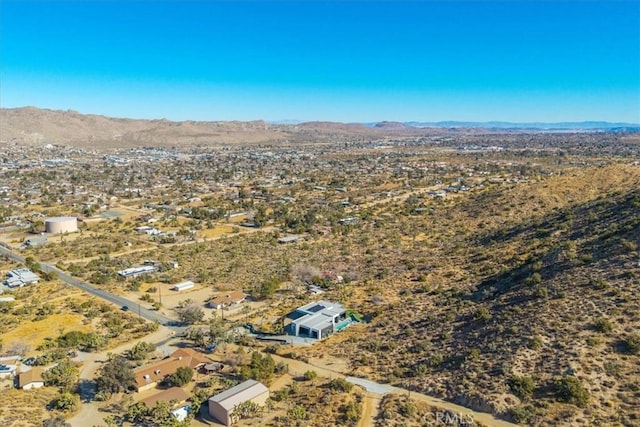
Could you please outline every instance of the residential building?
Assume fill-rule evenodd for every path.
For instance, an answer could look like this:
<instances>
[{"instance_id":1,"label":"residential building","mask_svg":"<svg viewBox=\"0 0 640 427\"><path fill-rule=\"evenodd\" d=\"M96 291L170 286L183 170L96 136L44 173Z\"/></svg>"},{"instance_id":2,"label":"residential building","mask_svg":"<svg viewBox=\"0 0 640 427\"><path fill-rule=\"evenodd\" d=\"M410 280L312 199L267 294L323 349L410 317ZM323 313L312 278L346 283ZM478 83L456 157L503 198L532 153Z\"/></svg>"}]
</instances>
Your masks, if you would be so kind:
<instances>
[{"instance_id":1,"label":"residential building","mask_svg":"<svg viewBox=\"0 0 640 427\"><path fill-rule=\"evenodd\" d=\"M220 295L209 301L208 305L210 308L219 309L226 307L232 307L230 306L241 304L246 299L247 295L241 291L233 291L228 293Z\"/></svg>"},{"instance_id":2,"label":"residential building","mask_svg":"<svg viewBox=\"0 0 640 427\"><path fill-rule=\"evenodd\" d=\"M166 402L174 402L174 407L179 406L186 402L190 395L180 387L172 387L141 400L150 410L155 406L157 402L161 401Z\"/></svg>"},{"instance_id":3,"label":"residential building","mask_svg":"<svg viewBox=\"0 0 640 427\"><path fill-rule=\"evenodd\" d=\"M191 349L178 349L168 357L162 360L149 365L142 366L134 370L136 389L139 392L155 388L157 384L163 381L166 376L174 374L179 367L188 367L192 369L198 369L206 364L208 361L202 354Z\"/></svg>"},{"instance_id":4,"label":"residential building","mask_svg":"<svg viewBox=\"0 0 640 427\"><path fill-rule=\"evenodd\" d=\"M223 424L228 426L236 421L233 412L237 406L245 402L250 401L255 403L260 406L264 406L269 396L269 389L263 384L254 380L248 380L223 392L209 398L209 414L214 418Z\"/></svg>"},{"instance_id":5,"label":"residential building","mask_svg":"<svg viewBox=\"0 0 640 427\"><path fill-rule=\"evenodd\" d=\"M153 273L157 271L158 267L154 265L143 265L143 266L128 268L123 270L117 271L120 276L125 278L138 276L140 275Z\"/></svg>"},{"instance_id":6,"label":"residential building","mask_svg":"<svg viewBox=\"0 0 640 427\"><path fill-rule=\"evenodd\" d=\"M321 340L336 332L341 330L351 324L351 318L347 314L346 310L342 304L325 301L312 302L295 310L286 316L291 322L284 327L288 334L296 336Z\"/></svg>"},{"instance_id":7,"label":"residential building","mask_svg":"<svg viewBox=\"0 0 640 427\"><path fill-rule=\"evenodd\" d=\"M8 278L4 281L4 285L10 288L22 287L29 284L38 283L39 279L40 279L37 275L27 268L20 268L9 271L6 276Z\"/></svg>"},{"instance_id":8,"label":"residential building","mask_svg":"<svg viewBox=\"0 0 640 427\"><path fill-rule=\"evenodd\" d=\"M44 372L44 368L33 368L25 372L20 373L18 376L18 388L26 390L30 389L39 388L44 386L44 381L42 377L42 373Z\"/></svg>"}]
</instances>

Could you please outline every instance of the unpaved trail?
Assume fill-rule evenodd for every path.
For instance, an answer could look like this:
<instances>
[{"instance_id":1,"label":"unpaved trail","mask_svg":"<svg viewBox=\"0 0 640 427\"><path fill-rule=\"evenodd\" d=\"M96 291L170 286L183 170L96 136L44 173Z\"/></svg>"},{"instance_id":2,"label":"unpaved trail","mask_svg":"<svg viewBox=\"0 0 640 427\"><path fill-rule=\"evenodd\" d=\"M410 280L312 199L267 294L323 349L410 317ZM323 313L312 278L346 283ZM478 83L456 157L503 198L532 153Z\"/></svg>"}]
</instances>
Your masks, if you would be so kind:
<instances>
[{"instance_id":1,"label":"unpaved trail","mask_svg":"<svg viewBox=\"0 0 640 427\"><path fill-rule=\"evenodd\" d=\"M358 423L358 427L370 427L375 425L375 418L377 417L378 411L379 406L381 399L380 395L371 392L367 392L363 402L363 408L361 417Z\"/></svg>"},{"instance_id":2,"label":"unpaved trail","mask_svg":"<svg viewBox=\"0 0 640 427\"><path fill-rule=\"evenodd\" d=\"M493 427L517 427L517 425L497 418L491 414L477 411L434 397L401 388L352 377L348 377L343 374L331 370L324 367L320 367L298 360L289 359L278 355L272 355L275 362L282 362L289 365L289 373L293 376L301 375L308 370L313 370L320 376L327 378L343 378L353 383L367 388L367 393L372 391L379 396L388 393L409 394L413 399L425 402L431 406L465 416L470 416L475 422Z\"/></svg>"}]
</instances>

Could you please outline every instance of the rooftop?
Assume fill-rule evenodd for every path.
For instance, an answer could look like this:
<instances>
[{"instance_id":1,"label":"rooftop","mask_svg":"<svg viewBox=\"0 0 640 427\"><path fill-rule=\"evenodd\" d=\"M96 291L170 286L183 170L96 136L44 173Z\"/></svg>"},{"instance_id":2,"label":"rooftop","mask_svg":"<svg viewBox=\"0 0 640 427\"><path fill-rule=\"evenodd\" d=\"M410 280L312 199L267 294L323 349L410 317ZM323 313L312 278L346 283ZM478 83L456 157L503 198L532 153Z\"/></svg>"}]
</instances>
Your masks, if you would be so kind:
<instances>
[{"instance_id":1,"label":"rooftop","mask_svg":"<svg viewBox=\"0 0 640 427\"><path fill-rule=\"evenodd\" d=\"M42 374L45 370L42 368L33 368L25 372L20 373L18 377L18 387L21 388L31 383L36 382L43 382Z\"/></svg>"},{"instance_id":2,"label":"rooftop","mask_svg":"<svg viewBox=\"0 0 640 427\"><path fill-rule=\"evenodd\" d=\"M154 407L156 403L160 401L167 402L175 401L177 403L181 403L187 400L190 395L180 387L173 387L168 389L141 400L141 402L145 404L150 409Z\"/></svg>"},{"instance_id":3,"label":"rooftop","mask_svg":"<svg viewBox=\"0 0 640 427\"><path fill-rule=\"evenodd\" d=\"M193 369L208 362L203 355L191 349L178 349L167 358L152 364L140 367L134 370L136 386L141 387L145 385L162 381L168 375L175 373L179 367L189 367Z\"/></svg>"},{"instance_id":4,"label":"rooftop","mask_svg":"<svg viewBox=\"0 0 640 427\"><path fill-rule=\"evenodd\" d=\"M209 398L209 402L215 402L228 411L231 411L236 406L241 403L252 399L264 393L269 391L267 387L261 383L254 380L248 380L231 388L223 392Z\"/></svg>"},{"instance_id":5,"label":"rooftop","mask_svg":"<svg viewBox=\"0 0 640 427\"><path fill-rule=\"evenodd\" d=\"M222 304L226 305L241 301L245 299L247 295L241 291L233 291L228 293L220 295L210 301L210 304L214 305L218 305Z\"/></svg>"}]
</instances>

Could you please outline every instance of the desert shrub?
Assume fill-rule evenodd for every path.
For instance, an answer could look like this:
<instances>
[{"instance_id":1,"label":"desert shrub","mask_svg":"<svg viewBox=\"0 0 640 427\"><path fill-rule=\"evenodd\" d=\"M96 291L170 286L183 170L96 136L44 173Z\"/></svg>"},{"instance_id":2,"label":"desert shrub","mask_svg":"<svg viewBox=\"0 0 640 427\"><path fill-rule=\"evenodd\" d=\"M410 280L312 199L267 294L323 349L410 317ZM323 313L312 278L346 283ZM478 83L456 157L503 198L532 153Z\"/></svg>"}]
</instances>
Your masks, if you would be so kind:
<instances>
[{"instance_id":1,"label":"desert shrub","mask_svg":"<svg viewBox=\"0 0 640 427\"><path fill-rule=\"evenodd\" d=\"M542 348L543 344L543 338L537 335L532 337L529 340L528 347L535 350Z\"/></svg>"},{"instance_id":2,"label":"desert shrub","mask_svg":"<svg viewBox=\"0 0 640 427\"><path fill-rule=\"evenodd\" d=\"M510 387L511 392L522 400L529 400L532 396L535 389L535 384L534 380L530 377L513 375L508 381L509 389Z\"/></svg>"},{"instance_id":3,"label":"desert shrub","mask_svg":"<svg viewBox=\"0 0 640 427\"><path fill-rule=\"evenodd\" d=\"M544 287L538 287L534 292L534 296L538 298L547 298L549 294L548 288Z\"/></svg>"},{"instance_id":4,"label":"desert shrub","mask_svg":"<svg viewBox=\"0 0 640 427\"><path fill-rule=\"evenodd\" d=\"M606 362L604 365L604 369L607 374L612 376L616 376L620 374L621 370L621 365L617 363L613 362Z\"/></svg>"},{"instance_id":5,"label":"desert shrub","mask_svg":"<svg viewBox=\"0 0 640 427\"><path fill-rule=\"evenodd\" d=\"M304 373L304 379L308 381L315 379L317 377L317 373L316 372L312 370L309 370Z\"/></svg>"},{"instance_id":6,"label":"desert shrub","mask_svg":"<svg viewBox=\"0 0 640 427\"><path fill-rule=\"evenodd\" d=\"M613 326L612 322L608 319L604 317L599 317L594 323L594 329L599 332L606 333L610 332L613 330Z\"/></svg>"},{"instance_id":7,"label":"desert shrub","mask_svg":"<svg viewBox=\"0 0 640 427\"><path fill-rule=\"evenodd\" d=\"M337 391L344 392L349 392L353 389L353 384L348 382L346 379L340 378L335 378L330 381L328 385L330 389Z\"/></svg>"},{"instance_id":8,"label":"desert shrub","mask_svg":"<svg viewBox=\"0 0 640 427\"><path fill-rule=\"evenodd\" d=\"M623 340L623 342L624 348L626 352L633 354L639 354L640 352L640 334L632 334Z\"/></svg>"},{"instance_id":9,"label":"desert shrub","mask_svg":"<svg viewBox=\"0 0 640 427\"><path fill-rule=\"evenodd\" d=\"M519 424L527 424L530 420L534 414L534 408L531 404L510 409L509 414L513 421Z\"/></svg>"},{"instance_id":10,"label":"desert shrub","mask_svg":"<svg viewBox=\"0 0 640 427\"><path fill-rule=\"evenodd\" d=\"M359 420L361 415L361 410L360 406L357 402L353 401L351 401L346 405L345 412L345 416L346 420L350 422L354 422Z\"/></svg>"},{"instance_id":11,"label":"desert shrub","mask_svg":"<svg viewBox=\"0 0 640 427\"><path fill-rule=\"evenodd\" d=\"M483 322L486 322L492 318L491 314L487 308L483 306L477 309L474 316L476 320L479 320Z\"/></svg>"},{"instance_id":12,"label":"desert shrub","mask_svg":"<svg viewBox=\"0 0 640 427\"><path fill-rule=\"evenodd\" d=\"M306 420L308 417L306 409L303 406L297 405L289 409L287 412L288 417L294 420L300 421L302 420Z\"/></svg>"},{"instance_id":13,"label":"desert shrub","mask_svg":"<svg viewBox=\"0 0 640 427\"><path fill-rule=\"evenodd\" d=\"M588 391L583 386L579 379L573 376L568 375L555 382L556 392L556 396L559 401L575 404L580 407L585 407L589 400L590 396Z\"/></svg>"},{"instance_id":14,"label":"desert shrub","mask_svg":"<svg viewBox=\"0 0 640 427\"><path fill-rule=\"evenodd\" d=\"M51 402L51 407L57 410L65 412L73 412L78 408L79 404L79 397L69 392L63 392L56 398Z\"/></svg>"},{"instance_id":15,"label":"desert shrub","mask_svg":"<svg viewBox=\"0 0 640 427\"><path fill-rule=\"evenodd\" d=\"M269 355L262 356L262 354L258 352L252 352L251 359L249 364L241 367L240 374L243 379L252 379L267 383L272 379L275 372L276 365L272 357Z\"/></svg>"},{"instance_id":16,"label":"desert shrub","mask_svg":"<svg viewBox=\"0 0 640 427\"><path fill-rule=\"evenodd\" d=\"M175 373L170 375L165 379L165 383L170 387L181 387L189 383L193 378L193 374L194 374L193 370L189 367L178 367Z\"/></svg>"}]
</instances>

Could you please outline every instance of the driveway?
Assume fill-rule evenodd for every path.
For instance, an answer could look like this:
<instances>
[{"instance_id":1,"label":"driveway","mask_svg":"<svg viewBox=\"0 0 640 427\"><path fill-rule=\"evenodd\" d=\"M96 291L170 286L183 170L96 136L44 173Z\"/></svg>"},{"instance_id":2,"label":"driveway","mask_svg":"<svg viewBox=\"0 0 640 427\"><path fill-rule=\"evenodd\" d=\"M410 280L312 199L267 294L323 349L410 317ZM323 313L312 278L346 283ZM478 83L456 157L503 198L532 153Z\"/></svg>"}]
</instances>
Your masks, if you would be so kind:
<instances>
[{"instance_id":1,"label":"driveway","mask_svg":"<svg viewBox=\"0 0 640 427\"><path fill-rule=\"evenodd\" d=\"M68 420L72 427L100 426L105 424L101 421L109 414L98 410L100 403L91 401L95 394L95 377L99 369L102 365L101 361L107 361L109 353L120 354L134 346L137 342L142 341L153 343L160 348L175 336L174 331L168 328L161 326L156 332L141 338L122 345L118 347L97 353L82 353L83 365L79 373L80 385L80 394L82 403L80 411L72 418Z\"/></svg>"}]
</instances>

